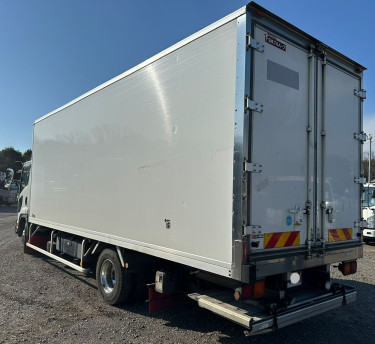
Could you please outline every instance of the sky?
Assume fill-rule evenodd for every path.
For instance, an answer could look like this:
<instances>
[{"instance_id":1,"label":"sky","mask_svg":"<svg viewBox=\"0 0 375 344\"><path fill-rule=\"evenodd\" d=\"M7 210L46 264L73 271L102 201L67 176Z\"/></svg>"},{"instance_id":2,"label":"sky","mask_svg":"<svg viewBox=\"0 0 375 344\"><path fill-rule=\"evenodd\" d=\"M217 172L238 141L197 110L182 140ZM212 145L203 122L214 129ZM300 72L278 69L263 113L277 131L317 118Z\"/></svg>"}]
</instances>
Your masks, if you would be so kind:
<instances>
[{"instance_id":1,"label":"sky","mask_svg":"<svg viewBox=\"0 0 375 344\"><path fill-rule=\"evenodd\" d=\"M187 1L169 0L150 1L138 0L0 0L0 149L10 146L23 152L32 147L32 127L35 120L142 62L152 56L247 4L245 0L191 0ZM374 14L375 0L364 0L357 2L346 0L258 0L257 3L321 41L368 68L364 74L364 88L367 92L367 98L364 102L364 132L373 134L375 143L375 45L373 41L375 34ZM368 140L364 145L364 151L368 150L369 144Z\"/></svg>"}]
</instances>

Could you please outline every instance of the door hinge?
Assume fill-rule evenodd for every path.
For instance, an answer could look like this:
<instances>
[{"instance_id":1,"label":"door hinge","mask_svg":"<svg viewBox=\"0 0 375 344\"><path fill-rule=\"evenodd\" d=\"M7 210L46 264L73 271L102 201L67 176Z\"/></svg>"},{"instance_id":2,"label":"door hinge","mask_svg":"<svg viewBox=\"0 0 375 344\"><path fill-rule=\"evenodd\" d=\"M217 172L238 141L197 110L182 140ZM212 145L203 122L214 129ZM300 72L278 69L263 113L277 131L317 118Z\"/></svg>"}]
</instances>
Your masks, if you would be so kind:
<instances>
[{"instance_id":1,"label":"door hinge","mask_svg":"<svg viewBox=\"0 0 375 344\"><path fill-rule=\"evenodd\" d=\"M354 183L359 184L365 184L366 182L366 178L364 177L354 177Z\"/></svg>"},{"instance_id":2,"label":"door hinge","mask_svg":"<svg viewBox=\"0 0 375 344\"><path fill-rule=\"evenodd\" d=\"M247 47L250 47L258 51L263 53L264 51L264 45L257 41L249 35L247 35Z\"/></svg>"},{"instance_id":3,"label":"door hinge","mask_svg":"<svg viewBox=\"0 0 375 344\"><path fill-rule=\"evenodd\" d=\"M354 133L354 139L355 139L361 142L362 143L366 141L367 139L367 134L363 132L359 133Z\"/></svg>"},{"instance_id":4,"label":"door hinge","mask_svg":"<svg viewBox=\"0 0 375 344\"><path fill-rule=\"evenodd\" d=\"M312 206L312 204L310 200L306 201L305 205L305 209L303 209L303 213L309 216L310 215L310 211Z\"/></svg>"},{"instance_id":5,"label":"door hinge","mask_svg":"<svg viewBox=\"0 0 375 344\"><path fill-rule=\"evenodd\" d=\"M363 219L359 220L361 221L357 221L354 223L354 227L356 228L358 228L362 229L367 228L367 221Z\"/></svg>"},{"instance_id":6,"label":"door hinge","mask_svg":"<svg viewBox=\"0 0 375 344\"><path fill-rule=\"evenodd\" d=\"M251 109L249 110L256 111L262 113L263 109L263 105L250 99L251 98L246 97L246 105L245 103L246 109Z\"/></svg>"},{"instance_id":7,"label":"door hinge","mask_svg":"<svg viewBox=\"0 0 375 344\"><path fill-rule=\"evenodd\" d=\"M261 227L260 225L249 225L251 226L246 226L244 229L244 235L261 234L262 234Z\"/></svg>"},{"instance_id":8,"label":"door hinge","mask_svg":"<svg viewBox=\"0 0 375 344\"><path fill-rule=\"evenodd\" d=\"M362 89L358 90L355 89L354 91L354 95L358 97L362 100L366 99L366 90Z\"/></svg>"},{"instance_id":9,"label":"door hinge","mask_svg":"<svg viewBox=\"0 0 375 344\"><path fill-rule=\"evenodd\" d=\"M254 163L245 162L245 172L247 172L260 173L262 170L262 165Z\"/></svg>"}]
</instances>

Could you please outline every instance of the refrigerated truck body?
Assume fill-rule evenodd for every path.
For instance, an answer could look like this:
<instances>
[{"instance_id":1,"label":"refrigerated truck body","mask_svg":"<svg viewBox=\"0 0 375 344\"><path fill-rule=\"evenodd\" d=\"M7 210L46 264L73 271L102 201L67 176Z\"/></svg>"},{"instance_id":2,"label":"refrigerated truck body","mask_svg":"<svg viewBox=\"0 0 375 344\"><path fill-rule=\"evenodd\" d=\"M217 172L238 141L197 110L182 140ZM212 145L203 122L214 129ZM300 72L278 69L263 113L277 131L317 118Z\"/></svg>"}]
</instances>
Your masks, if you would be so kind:
<instances>
[{"instance_id":1,"label":"refrigerated truck body","mask_svg":"<svg viewBox=\"0 0 375 344\"><path fill-rule=\"evenodd\" d=\"M346 275L356 272L356 260L362 256L361 184L365 182L361 174L361 154L366 135L362 130L362 103L365 98L362 79L364 67L252 2L244 7L36 121L33 133L33 157L30 180L24 183L19 203L18 233L25 232L25 250L34 249L84 272L90 270L90 262L96 261L98 287L107 303L119 303L132 297L131 288L143 271L153 270L156 291L166 293L181 288L201 306L248 328L255 334L269 331L355 301L356 290L330 281L330 264L339 263L339 269ZM219 291L187 288L192 280L226 288Z\"/></svg>"}]
</instances>

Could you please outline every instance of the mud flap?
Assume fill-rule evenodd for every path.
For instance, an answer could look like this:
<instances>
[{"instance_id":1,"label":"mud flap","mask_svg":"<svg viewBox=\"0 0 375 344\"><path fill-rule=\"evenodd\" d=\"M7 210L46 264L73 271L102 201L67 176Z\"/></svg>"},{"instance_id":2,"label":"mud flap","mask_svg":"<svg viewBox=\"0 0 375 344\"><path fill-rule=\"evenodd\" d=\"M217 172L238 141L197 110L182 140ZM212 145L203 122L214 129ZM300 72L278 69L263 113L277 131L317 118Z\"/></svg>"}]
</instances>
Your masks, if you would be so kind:
<instances>
[{"instance_id":1,"label":"mud flap","mask_svg":"<svg viewBox=\"0 0 375 344\"><path fill-rule=\"evenodd\" d=\"M182 307L188 304L189 300L184 294L174 293L159 293L155 291L155 283L151 284L148 284L149 296L148 305L149 303L149 313L151 314L179 307Z\"/></svg>"}]
</instances>

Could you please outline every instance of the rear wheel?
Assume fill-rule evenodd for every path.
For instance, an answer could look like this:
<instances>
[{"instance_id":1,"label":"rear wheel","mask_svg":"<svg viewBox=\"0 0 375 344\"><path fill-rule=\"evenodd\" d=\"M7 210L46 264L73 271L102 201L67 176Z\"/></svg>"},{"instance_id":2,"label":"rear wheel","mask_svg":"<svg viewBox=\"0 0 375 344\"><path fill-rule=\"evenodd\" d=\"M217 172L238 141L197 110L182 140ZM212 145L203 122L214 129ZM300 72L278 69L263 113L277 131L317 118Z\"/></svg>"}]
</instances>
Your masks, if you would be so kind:
<instances>
[{"instance_id":1,"label":"rear wheel","mask_svg":"<svg viewBox=\"0 0 375 344\"><path fill-rule=\"evenodd\" d=\"M132 287L133 282L132 279L132 275L127 272L127 270L122 267L118 256L116 252L110 249L104 249L100 255L97 263L96 272L96 278L99 291L107 304L113 305L122 303L128 300Z\"/></svg>"}]
</instances>

